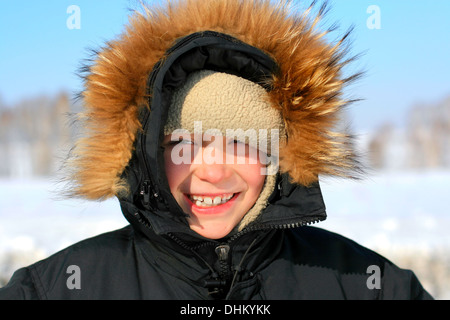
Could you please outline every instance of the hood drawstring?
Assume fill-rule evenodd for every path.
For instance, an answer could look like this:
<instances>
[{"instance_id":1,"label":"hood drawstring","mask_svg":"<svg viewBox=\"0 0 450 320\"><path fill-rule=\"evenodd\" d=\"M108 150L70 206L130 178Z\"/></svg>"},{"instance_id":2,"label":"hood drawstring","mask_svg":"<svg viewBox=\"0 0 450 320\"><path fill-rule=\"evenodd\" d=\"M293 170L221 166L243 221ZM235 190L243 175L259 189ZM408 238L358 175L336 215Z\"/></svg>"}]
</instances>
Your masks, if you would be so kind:
<instances>
[{"instance_id":1,"label":"hood drawstring","mask_svg":"<svg viewBox=\"0 0 450 320\"><path fill-rule=\"evenodd\" d=\"M237 276L237 274L241 271L241 267L246 257L250 250L256 242L257 240L257 238L255 238L249 246L245 252L239 263L237 268L235 270L233 278L227 295L226 294L225 300L229 300L230 296L231 293L235 283Z\"/></svg>"}]
</instances>

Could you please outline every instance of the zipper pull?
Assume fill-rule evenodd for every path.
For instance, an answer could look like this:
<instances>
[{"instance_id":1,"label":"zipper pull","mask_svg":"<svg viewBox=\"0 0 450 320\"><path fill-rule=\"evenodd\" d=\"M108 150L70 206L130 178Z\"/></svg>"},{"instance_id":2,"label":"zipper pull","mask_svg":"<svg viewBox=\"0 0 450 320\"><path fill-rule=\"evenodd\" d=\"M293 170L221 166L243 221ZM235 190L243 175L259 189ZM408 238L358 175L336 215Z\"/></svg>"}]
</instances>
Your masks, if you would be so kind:
<instances>
[{"instance_id":1,"label":"zipper pull","mask_svg":"<svg viewBox=\"0 0 450 320\"><path fill-rule=\"evenodd\" d=\"M226 244L222 245L220 245L215 248L215 252L217 255L220 261L225 261L228 259L228 255L230 250L230 246Z\"/></svg>"},{"instance_id":2,"label":"zipper pull","mask_svg":"<svg viewBox=\"0 0 450 320\"><path fill-rule=\"evenodd\" d=\"M148 206L150 203L150 181L146 180L145 180L142 185L140 193L143 199L143 202L142 202L144 206Z\"/></svg>"}]
</instances>

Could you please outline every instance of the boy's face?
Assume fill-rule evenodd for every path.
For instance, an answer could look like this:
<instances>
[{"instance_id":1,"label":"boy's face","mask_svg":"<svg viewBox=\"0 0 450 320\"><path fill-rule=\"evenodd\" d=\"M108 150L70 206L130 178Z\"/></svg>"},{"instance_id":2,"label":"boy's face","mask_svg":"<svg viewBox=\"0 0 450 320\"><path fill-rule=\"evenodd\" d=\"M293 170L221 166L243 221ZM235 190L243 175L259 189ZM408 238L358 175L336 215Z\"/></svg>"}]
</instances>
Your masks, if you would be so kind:
<instances>
[{"instance_id":1,"label":"boy's face","mask_svg":"<svg viewBox=\"0 0 450 320\"><path fill-rule=\"evenodd\" d=\"M185 135L181 138L177 135L166 135L163 143L166 174L172 194L184 212L189 215L188 221L191 229L206 238L217 239L225 237L236 226L255 203L259 196L265 180L265 176L261 170L264 166L260 160L257 150L246 144L240 143L222 136L190 135Z\"/></svg>"}]
</instances>

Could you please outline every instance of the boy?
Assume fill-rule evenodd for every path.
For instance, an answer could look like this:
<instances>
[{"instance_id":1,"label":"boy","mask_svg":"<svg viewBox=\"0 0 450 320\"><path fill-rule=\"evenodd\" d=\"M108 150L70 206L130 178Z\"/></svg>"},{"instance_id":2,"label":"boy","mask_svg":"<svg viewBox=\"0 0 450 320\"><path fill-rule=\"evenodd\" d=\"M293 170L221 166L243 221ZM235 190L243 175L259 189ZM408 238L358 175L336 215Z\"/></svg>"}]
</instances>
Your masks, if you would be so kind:
<instances>
[{"instance_id":1,"label":"boy","mask_svg":"<svg viewBox=\"0 0 450 320\"><path fill-rule=\"evenodd\" d=\"M400 269L381 256L339 235L305 225L326 219L325 209L318 182L319 175L351 176L359 170L349 137L333 131L342 108L347 102L342 97L342 87L356 77L342 79L341 72L345 64L343 40L334 45L326 43L316 27L319 17L311 20L307 14L296 15L283 4L276 5L264 0L225 0L209 1L191 0L170 5L164 10L146 10L146 15L135 13L125 33L117 40L109 43L89 68L84 91L86 136L76 144L72 165L73 195L91 199L119 197L122 210L131 226L83 241L31 266L18 270L8 285L0 290L0 298L24 299L431 299L412 272ZM67 268L75 265L81 272L81 286L68 286ZM380 270L380 286L369 286L367 269L372 265Z\"/></svg>"}]
</instances>

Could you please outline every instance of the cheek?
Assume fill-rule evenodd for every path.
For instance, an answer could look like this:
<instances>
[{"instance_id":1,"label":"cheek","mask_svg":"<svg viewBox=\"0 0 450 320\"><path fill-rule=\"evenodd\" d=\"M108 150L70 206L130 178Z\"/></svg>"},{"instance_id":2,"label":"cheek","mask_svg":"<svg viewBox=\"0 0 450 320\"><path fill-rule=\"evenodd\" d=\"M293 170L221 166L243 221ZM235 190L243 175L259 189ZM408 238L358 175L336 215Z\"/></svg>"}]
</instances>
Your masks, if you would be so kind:
<instances>
[{"instance_id":1,"label":"cheek","mask_svg":"<svg viewBox=\"0 0 450 320\"><path fill-rule=\"evenodd\" d=\"M262 155L257 149L249 148L250 153L249 153L247 161L250 161L247 163L254 163L252 164L248 164L245 170L248 174L248 180L250 184L255 186L259 190L261 189L265 181L266 176L261 172L265 172L265 165L261 163L261 157Z\"/></svg>"},{"instance_id":2,"label":"cheek","mask_svg":"<svg viewBox=\"0 0 450 320\"><path fill-rule=\"evenodd\" d=\"M180 164L174 164L171 159L170 152L165 152L164 154L165 170L166 175L170 189L172 193L173 194L178 188L184 179L185 173L187 169L186 170L186 165Z\"/></svg>"},{"instance_id":3,"label":"cheek","mask_svg":"<svg viewBox=\"0 0 450 320\"><path fill-rule=\"evenodd\" d=\"M249 165L245 165L239 168L240 176L245 180L248 187L248 192L256 199L261 191L265 181L266 176L261 173L261 169L265 167L259 163L257 164Z\"/></svg>"}]
</instances>

